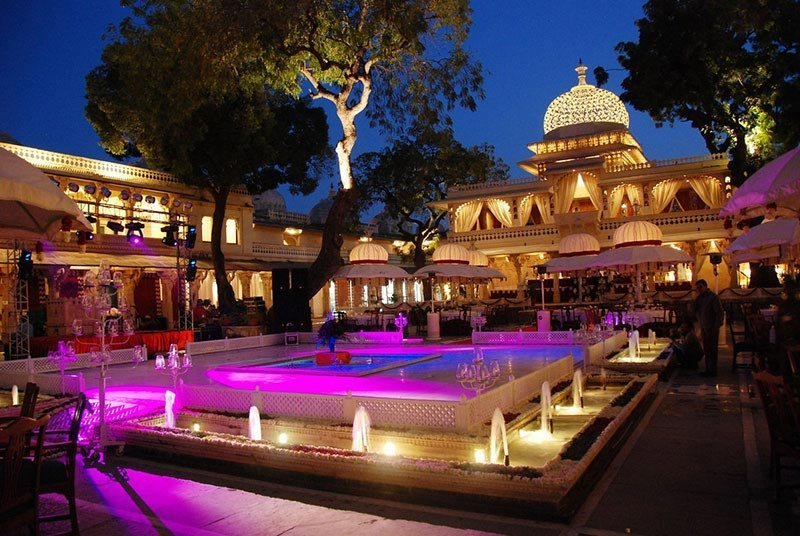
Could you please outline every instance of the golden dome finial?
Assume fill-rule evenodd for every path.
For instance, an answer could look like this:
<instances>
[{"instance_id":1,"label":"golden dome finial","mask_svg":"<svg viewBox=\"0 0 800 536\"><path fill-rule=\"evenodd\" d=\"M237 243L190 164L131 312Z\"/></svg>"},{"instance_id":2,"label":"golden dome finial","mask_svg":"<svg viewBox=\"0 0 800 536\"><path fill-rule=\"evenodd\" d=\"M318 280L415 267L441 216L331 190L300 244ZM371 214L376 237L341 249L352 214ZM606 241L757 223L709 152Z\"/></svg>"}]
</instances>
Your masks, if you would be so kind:
<instances>
[{"instance_id":1,"label":"golden dome finial","mask_svg":"<svg viewBox=\"0 0 800 536\"><path fill-rule=\"evenodd\" d=\"M578 74L578 85L586 85L586 72L588 69L588 67L582 63L582 59L579 58L579 63L575 70Z\"/></svg>"}]
</instances>

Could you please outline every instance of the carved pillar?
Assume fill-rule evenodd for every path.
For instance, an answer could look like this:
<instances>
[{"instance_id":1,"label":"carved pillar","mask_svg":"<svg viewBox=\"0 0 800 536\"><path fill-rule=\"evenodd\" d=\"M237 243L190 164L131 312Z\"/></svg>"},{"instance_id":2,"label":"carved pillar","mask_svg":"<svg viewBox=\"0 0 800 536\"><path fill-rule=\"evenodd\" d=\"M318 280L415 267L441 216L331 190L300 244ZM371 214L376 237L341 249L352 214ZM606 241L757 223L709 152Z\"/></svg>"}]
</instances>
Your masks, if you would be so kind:
<instances>
[{"instance_id":1,"label":"carved pillar","mask_svg":"<svg viewBox=\"0 0 800 536\"><path fill-rule=\"evenodd\" d=\"M128 307L135 309L136 306L135 301L135 289L143 273L143 269L130 269L122 271L123 285L123 295Z\"/></svg>"},{"instance_id":2,"label":"carved pillar","mask_svg":"<svg viewBox=\"0 0 800 536\"><path fill-rule=\"evenodd\" d=\"M242 288L242 299L251 297L251 283L253 272L247 271L238 271L237 274L239 278Z\"/></svg>"},{"instance_id":3,"label":"carved pillar","mask_svg":"<svg viewBox=\"0 0 800 536\"><path fill-rule=\"evenodd\" d=\"M166 319L167 329L174 329L176 321L173 302L173 290L177 282L177 273L173 270L163 271L158 272L162 302L162 314Z\"/></svg>"},{"instance_id":4,"label":"carved pillar","mask_svg":"<svg viewBox=\"0 0 800 536\"><path fill-rule=\"evenodd\" d=\"M260 276L264 291L264 295L263 296L265 304L268 309L272 307L272 272L260 272L259 275Z\"/></svg>"}]
</instances>

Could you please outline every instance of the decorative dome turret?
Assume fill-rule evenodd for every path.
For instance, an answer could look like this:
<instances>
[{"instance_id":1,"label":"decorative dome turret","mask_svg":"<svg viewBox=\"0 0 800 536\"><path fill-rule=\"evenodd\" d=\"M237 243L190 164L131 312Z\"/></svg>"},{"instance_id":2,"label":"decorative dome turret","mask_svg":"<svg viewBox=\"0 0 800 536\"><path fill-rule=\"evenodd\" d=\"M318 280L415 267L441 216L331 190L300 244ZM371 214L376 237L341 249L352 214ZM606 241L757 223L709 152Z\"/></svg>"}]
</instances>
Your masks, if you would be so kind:
<instances>
[{"instance_id":1,"label":"decorative dome turret","mask_svg":"<svg viewBox=\"0 0 800 536\"><path fill-rule=\"evenodd\" d=\"M336 192L331 184L328 195L325 199L320 200L309 212L309 219L311 224L324 224L330 210L333 205Z\"/></svg>"},{"instance_id":2,"label":"decorative dome turret","mask_svg":"<svg viewBox=\"0 0 800 536\"><path fill-rule=\"evenodd\" d=\"M444 244L435 250L432 257L434 264L470 264L470 254L468 250L462 246L455 244Z\"/></svg>"},{"instance_id":3,"label":"decorative dome turret","mask_svg":"<svg viewBox=\"0 0 800 536\"><path fill-rule=\"evenodd\" d=\"M661 245L663 237L661 230L655 225L649 222L643 221L632 221L623 224L614 231L613 239L614 247L616 248L628 246L647 245Z\"/></svg>"},{"instance_id":4,"label":"decorative dome turret","mask_svg":"<svg viewBox=\"0 0 800 536\"><path fill-rule=\"evenodd\" d=\"M384 247L370 241L361 243L352 249L349 255L349 260L350 264L384 264L388 263L389 256L388 252Z\"/></svg>"},{"instance_id":5,"label":"decorative dome turret","mask_svg":"<svg viewBox=\"0 0 800 536\"><path fill-rule=\"evenodd\" d=\"M628 129L630 122L628 113L621 99L612 92L586 83L586 73L587 67L581 63L574 69L578 74L578 84L552 101L546 111L544 118L545 140L593 134L606 131Z\"/></svg>"},{"instance_id":6,"label":"decorative dome turret","mask_svg":"<svg viewBox=\"0 0 800 536\"><path fill-rule=\"evenodd\" d=\"M560 240L559 247L559 255L563 257L569 256L588 255L596 254L600 252L600 245L598 240L593 235L586 233L577 233L566 236Z\"/></svg>"},{"instance_id":7,"label":"decorative dome turret","mask_svg":"<svg viewBox=\"0 0 800 536\"><path fill-rule=\"evenodd\" d=\"M262 193L254 195L252 197L254 209L257 211L270 210L286 211L286 203L284 198L277 190L273 189L274 190L268 190Z\"/></svg>"},{"instance_id":8,"label":"decorative dome turret","mask_svg":"<svg viewBox=\"0 0 800 536\"><path fill-rule=\"evenodd\" d=\"M489 260L487 256L482 252L478 250L471 249L468 250L469 254L469 264L472 266L479 266L484 267L489 265Z\"/></svg>"}]
</instances>

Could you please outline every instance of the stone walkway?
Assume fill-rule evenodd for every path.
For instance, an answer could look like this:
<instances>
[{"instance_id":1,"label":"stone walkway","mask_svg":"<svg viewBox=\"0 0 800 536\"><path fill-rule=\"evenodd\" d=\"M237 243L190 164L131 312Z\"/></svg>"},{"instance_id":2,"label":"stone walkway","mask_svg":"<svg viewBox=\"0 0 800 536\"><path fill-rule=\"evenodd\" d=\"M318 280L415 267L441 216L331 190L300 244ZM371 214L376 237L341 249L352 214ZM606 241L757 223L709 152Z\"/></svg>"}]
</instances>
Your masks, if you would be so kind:
<instances>
[{"instance_id":1,"label":"stone walkway","mask_svg":"<svg viewBox=\"0 0 800 536\"><path fill-rule=\"evenodd\" d=\"M730 355L721 351L720 376L716 381L699 377L696 371L679 371L667 382L661 382L658 396L636 430L569 525L486 515L294 488L123 457L109 456L108 464L82 468L78 480L80 530L85 536L114 534L337 535L438 535L486 533L564 535L749 535L758 536L800 534L796 497L789 492L777 503L767 472L768 437L759 400L751 397L749 373L730 374ZM58 500L46 497L43 506L47 511L62 506ZM44 534L53 534L54 527L45 527Z\"/></svg>"}]
</instances>

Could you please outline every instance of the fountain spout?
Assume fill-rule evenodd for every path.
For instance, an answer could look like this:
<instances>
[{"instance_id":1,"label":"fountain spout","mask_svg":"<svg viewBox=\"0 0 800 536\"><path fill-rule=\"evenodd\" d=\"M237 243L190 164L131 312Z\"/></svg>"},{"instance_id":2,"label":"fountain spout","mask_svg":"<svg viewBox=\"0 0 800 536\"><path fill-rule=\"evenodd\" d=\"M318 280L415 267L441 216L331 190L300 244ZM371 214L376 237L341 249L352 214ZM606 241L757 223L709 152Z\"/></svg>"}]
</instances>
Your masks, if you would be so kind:
<instances>
[{"instance_id":1,"label":"fountain spout","mask_svg":"<svg viewBox=\"0 0 800 536\"><path fill-rule=\"evenodd\" d=\"M12 406L16 406L19 405L19 391L18 386L14 383L11 390Z\"/></svg>"},{"instance_id":2,"label":"fountain spout","mask_svg":"<svg viewBox=\"0 0 800 536\"><path fill-rule=\"evenodd\" d=\"M548 432L552 434L554 429L552 409L552 397L549 382L546 381L542 383L540 401L541 432Z\"/></svg>"},{"instance_id":3,"label":"fountain spout","mask_svg":"<svg viewBox=\"0 0 800 536\"><path fill-rule=\"evenodd\" d=\"M502 440L503 451L504 455L504 465L509 467L510 463L506 425L501 409L496 407L493 414L491 423L490 444L490 463L498 463L498 460L500 451L498 443Z\"/></svg>"},{"instance_id":4,"label":"fountain spout","mask_svg":"<svg viewBox=\"0 0 800 536\"><path fill-rule=\"evenodd\" d=\"M352 432L352 450L359 452L369 452L370 448L369 438L371 422L367 411L363 406L359 406L355 413Z\"/></svg>"},{"instance_id":5,"label":"fountain spout","mask_svg":"<svg viewBox=\"0 0 800 536\"><path fill-rule=\"evenodd\" d=\"M260 414L258 408L254 405L250 407L249 416L249 439L259 441L262 439L261 422Z\"/></svg>"},{"instance_id":6,"label":"fountain spout","mask_svg":"<svg viewBox=\"0 0 800 536\"><path fill-rule=\"evenodd\" d=\"M584 408L583 389L583 385L582 372L580 368L575 371L573 378L572 389L573 408Z\"/></svg>"},{"instance_id":7,"label":"fountain spout","mask_svg":"<svg viewBox=\"0 0 800 536\"><path fill-rule=\"evenodd\" d=\"M176 396L174 392L167 390L165 393L165 428L174 428L175 424L175 420L173 407L175 402L175 398Z\"/></svg>"}]
</instances>

